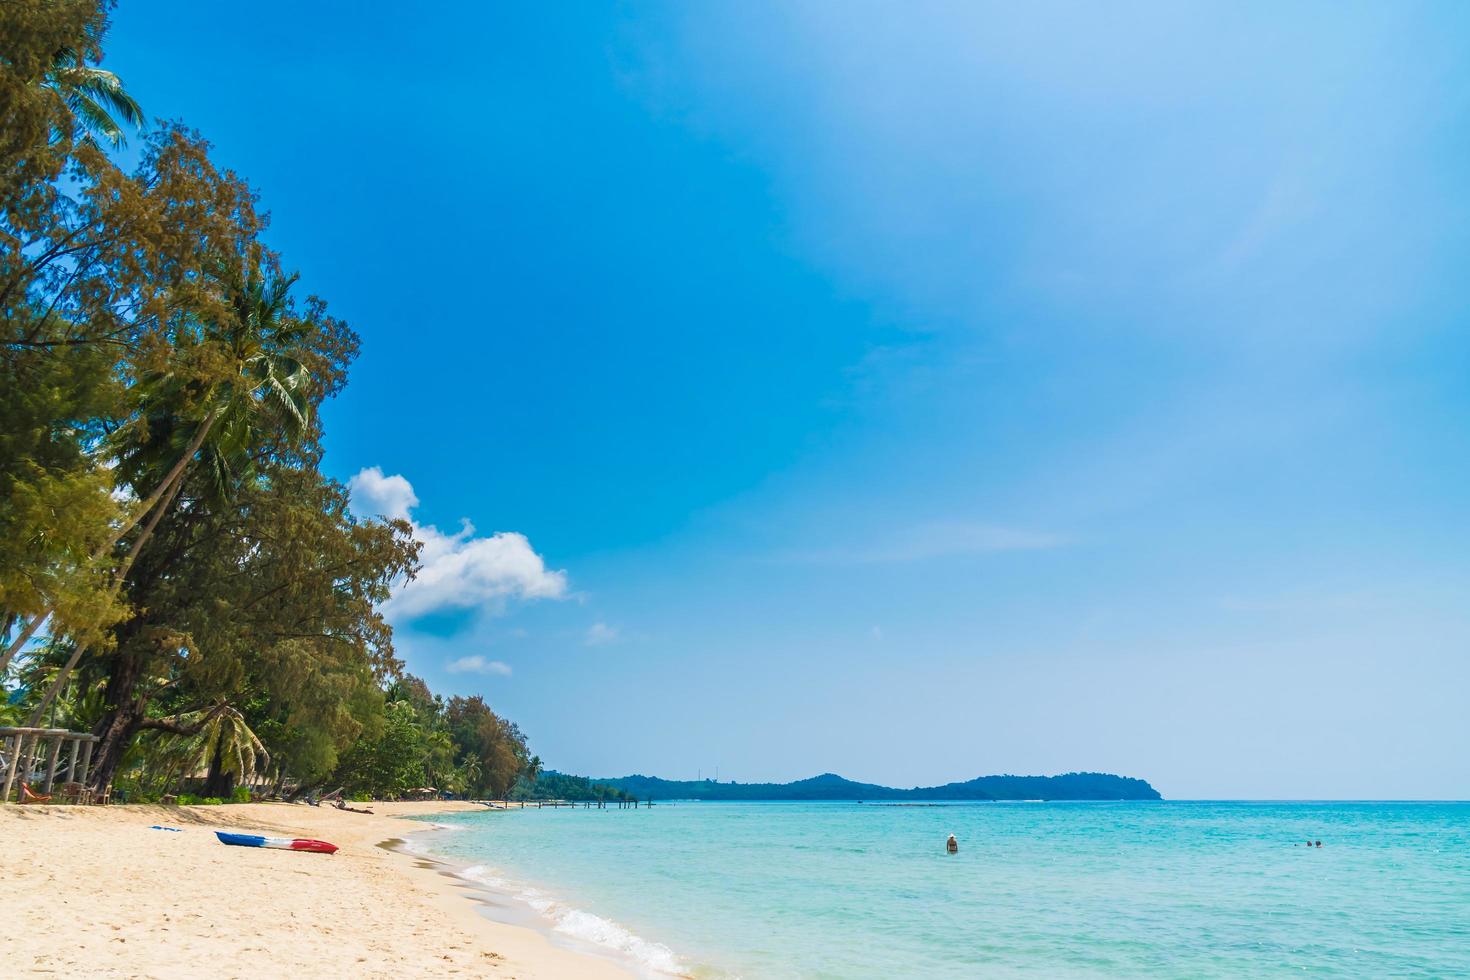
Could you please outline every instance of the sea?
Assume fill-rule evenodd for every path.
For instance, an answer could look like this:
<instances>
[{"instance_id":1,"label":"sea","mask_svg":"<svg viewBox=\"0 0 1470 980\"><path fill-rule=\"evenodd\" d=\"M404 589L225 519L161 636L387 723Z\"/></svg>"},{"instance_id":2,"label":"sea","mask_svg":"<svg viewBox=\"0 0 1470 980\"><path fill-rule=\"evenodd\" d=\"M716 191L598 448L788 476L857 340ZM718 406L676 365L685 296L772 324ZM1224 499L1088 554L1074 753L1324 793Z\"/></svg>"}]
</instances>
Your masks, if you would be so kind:
<instances>
[{"instance_id":1,"label":"sea","mask_svg":"<svg viewBox=\"0 0 1470 980\"><path fill-rule=\"evenodd\" d=\"M441 815L409 844L473 885L488 915L544 929L556 942L619 959L644 976L739 977L1470 977L1470 803L1370 802L1027 802L914 804L668 802L641 809L533 809ZM951 832L959 839L958 854L945 852Z\"/></svg>"}]
</instances>

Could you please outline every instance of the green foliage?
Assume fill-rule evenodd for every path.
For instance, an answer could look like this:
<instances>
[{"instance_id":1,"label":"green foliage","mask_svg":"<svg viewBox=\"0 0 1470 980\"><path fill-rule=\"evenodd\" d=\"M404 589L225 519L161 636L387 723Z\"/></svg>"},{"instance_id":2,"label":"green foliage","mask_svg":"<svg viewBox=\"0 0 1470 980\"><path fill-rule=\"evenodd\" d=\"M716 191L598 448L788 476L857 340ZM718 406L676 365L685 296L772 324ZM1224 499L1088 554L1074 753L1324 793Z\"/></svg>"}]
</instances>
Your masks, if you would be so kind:
<instances>
[{"instance_id":1,"label":"green foliage","mask_svg":"<svg viewBox=\"0 0 1470 980\"><path fill-rule=\"evenodd\" d=\"M8 0L0 6L0 103L5 123L0 129L0 216L19 227L30 227L36 215L50 209L49 186L64 169L70 159L81 124L48 81L60 50L81 51L83 61L97 61L100 56L99 38L106 21L105 7L95 0Z\"/></svg>"},{"instance_id":2,"label":"green foliage","mask_svg":"<svg viewBox=\"0 0 1470 980\"><path fill-rule=\"evenodd\" d=\"M497 716L480 697L442 699L432 695L420 679L407 675L389 684L383 727L372 735L357 740L331 779L354 792L392 798L420 788L478 797L504 797L527 766L530 757L524 736L515 725Z\"/></svg>"},{"instance_id":3,"label":"green foliage","mask_svg":"<svg viewBox=\"0 0 1470 980\"><path fill-rule=\"evenodd\" d=\"M219 797L209 796L203 797L190 794L179 794L176 802L180 805L222 805L226 803L225 799Z\"/></svg>"},{"instance_id":4,"label":"green foliage","mask_svg":"<svg viewBox=\"0 0 1470 980\"><path fill-rule=\"evenodd\" d=\"M232 802L237 803L247 803L251 802L251 789L247 786L237 786L232 794Z\"/></svg>"},{"instance_id":5,"label":"green foliage","mask_svg":"<svg viewBox=\"0 0 1470 980\"><path fill-rule=\"evenodd\" d=\"M515 782L533 764L525 737L515 724L497 715L480 696L451 698L444 708L444 720L454 744L455 761L460 767L462 791L474 796L502 798L508 794ZM535 766L539 768L539 759L534 759Z\"/></svg>"},{"instance_id":6,"label":"green foliage","mask_svg":"<svg viewBox=\"0 0 1470 980\"><path fill-rule=\"evenodd\" d=\"M202 137L177 124L147 135L131 173L106 152L142 114L113 74L100 68L108 5L94 0L11 0L0 8L0 349L0 682L16 689L0 703L7 722L36 717L101 734L91 779L146 800L188 787L198 802L249 798L249 782L283 789L345 783L355 794L395 795L428 786L448 792L501 796L540 770L521 732L477 697L442 700L400 669L380 607L416 567L418 548L405 521L359 520L349 512L346 489L321 474L321 404L343 387L358 337L316 298L296 299L292 275L263 241L266 222L247 183L215 164ZM26 639L44 620L49 636Z\"/></svg>"},{"instance_id":7,"label":"green foliage","mask_svg":"<svg viewBox=\"0 0 1470 980\"><path fill-rule=\"evenodd\" d=\"M0 611L30 617L53 605L60 618L82 630L117 617L120 612L110 594L105 567L93 557L107 539L110 525L119 518L120 504L112 497L113 475L88 448L98 437L98 420L114 416L121 396L111 377L113 360L97 349L67 349L52 353L14 351L0 359L0 417L6 421L0 431Z\"/></svg>"},{"instance_id":8,"label":"green foliage","mask_svg":"<svg viewBox=\"0 0 1470 980\"><path fill-rule=\"evenodd\" d=\"M377 796L395 797L426 785L427 770L434 749L428 730L421 724L419 714L409 702L400 700L388 704L381 730L373 737L359 739L343 759L336 776L351 788Z\"/></svg>"}]
</instances>

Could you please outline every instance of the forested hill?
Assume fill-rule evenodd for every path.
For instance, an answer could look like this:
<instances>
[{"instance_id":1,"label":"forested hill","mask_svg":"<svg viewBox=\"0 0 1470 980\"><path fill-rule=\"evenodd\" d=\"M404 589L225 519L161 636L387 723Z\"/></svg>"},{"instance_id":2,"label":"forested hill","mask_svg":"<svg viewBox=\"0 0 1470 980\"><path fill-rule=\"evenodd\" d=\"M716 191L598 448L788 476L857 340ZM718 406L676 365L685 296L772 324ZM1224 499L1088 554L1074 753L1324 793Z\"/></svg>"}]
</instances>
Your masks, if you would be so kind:
<instances>
[{"instance_id":1,"label":"forested hill","mask_svg":"<svg viewBox=\"0 0 1470 980\"><path fill-rule=\"evenodd\" d=\"M855 782L830 773L786 784L702 781L675 781L639 775L593 780L598 784L610 786L639 799L755 800L766 801L798 800L911 801L1056 800L1159 800L1163 797L1145 780L1102 773L1070 773L1054 776L993 775L939 786L900 789Z\"/></svg>"}]
</instances>

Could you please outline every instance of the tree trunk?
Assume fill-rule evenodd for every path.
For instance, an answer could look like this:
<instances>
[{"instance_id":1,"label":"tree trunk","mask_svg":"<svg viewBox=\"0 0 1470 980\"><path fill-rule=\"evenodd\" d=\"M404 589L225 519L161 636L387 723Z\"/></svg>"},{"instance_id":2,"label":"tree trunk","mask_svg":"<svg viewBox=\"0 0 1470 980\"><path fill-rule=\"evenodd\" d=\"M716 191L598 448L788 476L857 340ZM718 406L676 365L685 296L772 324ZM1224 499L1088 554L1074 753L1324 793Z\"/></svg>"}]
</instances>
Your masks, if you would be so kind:
<instances>
[{"instance_id":1,"label":"tree trunk","mask_svg":"<svg viewBox=\"0 0 1470 980\"><path fill-rule=\"evenodd\" d=\"M185 450L168 473L155 489L144 501L133 517L114 531L106 545L99 549L93 558L100 559L130 530L145 516L151 511L171 485L178 481L187 466L201 446L217 417L218 409L213 409L202 423Z\"/></svg>"},{"instance_id":2,"label":"tree trunk","mask_svg":"<svg viewBox=\"0 0 1470 980\"><path fill-rule=\"evenodd\" d=\"M134 696L145 665L145 656L119 652L114 659L107 687L110 704L107 712L94 731L100 738L90 774L90 787L100 793L112 782L124 754L141 727L145 714L146 702Z\"/></svg>"},{"instance_id":3,"label":"tree trunk","mask_svg":"<svg viewBox=\"0 0 1470 980\"><path fill-rule=\"evenodd\" d=\"M27 622L17 637L0 655L0 676L7 669L12 659L34 634L49 614L49 608L46 612L37 615Z\"/></svg>"},{"instance_id":4,"label":"tree trunk","mask_svg":"<svg viewBox=\"0 0 1470 980\"><path fill-rule=\"evenodd\" d=\"M319 789L325 782L323 779L318 781L305 781L299 784L287 797L287 802L296 802L298 798Z\"/></svg>"},{"instance_id":5,"label":"tree trunk","mask_svg":"<svg viewBox=\"0 0 1470 980\"><path fill-rule=\"evenodd\" d=\"M224 761L221 741L216 741L212 754L209 768L202 794L206 797L228 798L233 793L235 774L224 770Z\"/></svg>"}]
</instances>

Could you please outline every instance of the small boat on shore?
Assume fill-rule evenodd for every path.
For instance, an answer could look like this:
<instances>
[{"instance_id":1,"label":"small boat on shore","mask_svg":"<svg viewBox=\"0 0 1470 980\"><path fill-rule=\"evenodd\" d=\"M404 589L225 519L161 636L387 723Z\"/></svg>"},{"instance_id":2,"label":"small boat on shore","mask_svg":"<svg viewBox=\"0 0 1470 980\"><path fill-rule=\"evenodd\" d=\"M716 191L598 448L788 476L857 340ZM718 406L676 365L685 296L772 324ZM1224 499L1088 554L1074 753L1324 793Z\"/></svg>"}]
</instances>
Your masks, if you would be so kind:
<instances>
[{"instance_id":1,"label":"small boat on shore","mask_svg":"<svg viewBox=\"0 0 1470 980\"><path fill-rule=\"evenodd\" d=\"M338 850L337 846L328 842L311 839L272 837L249 834L239 834L215 831L216 835L221 843L236 846L273 848L331 854Z\"/></svg>"}]
</instances>

